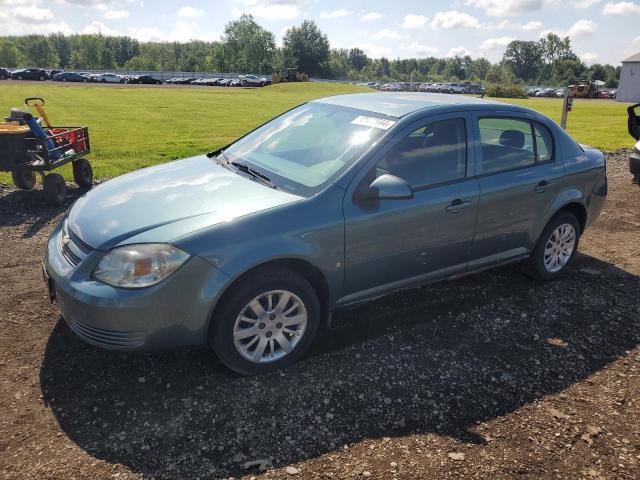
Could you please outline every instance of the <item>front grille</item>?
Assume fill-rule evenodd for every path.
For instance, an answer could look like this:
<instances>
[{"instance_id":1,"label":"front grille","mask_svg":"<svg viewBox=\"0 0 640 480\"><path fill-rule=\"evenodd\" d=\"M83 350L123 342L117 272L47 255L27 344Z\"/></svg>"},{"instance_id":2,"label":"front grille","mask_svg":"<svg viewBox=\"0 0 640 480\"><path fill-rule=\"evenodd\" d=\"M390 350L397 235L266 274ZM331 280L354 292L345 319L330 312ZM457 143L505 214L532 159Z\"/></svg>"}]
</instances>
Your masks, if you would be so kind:
<instances>
[{"instance_id":1,"label":"front grille","mask_svg":"<svg viewBox=\"0 0 640 480\"><path fill-rule=\"evenodd\" d=\"M143 346L145 339L145 332L127 332L108 330L90 326L81 322L75 321L67 321L69 326L80 338L89 343L108 348L133 348Z\"/></svg>"},{"instance_id":2,"label":"front grille","mask_svg":"<svg viewBox=\"0 0 640 480\"><path fill-rule=\"evenodd\" d=\"M74 233L67 227L67 223L65 220L61 233L61 250L63 255L68 262L75 267L81 263L93 249L85 243Z\"/></svg>"}]
</instances>

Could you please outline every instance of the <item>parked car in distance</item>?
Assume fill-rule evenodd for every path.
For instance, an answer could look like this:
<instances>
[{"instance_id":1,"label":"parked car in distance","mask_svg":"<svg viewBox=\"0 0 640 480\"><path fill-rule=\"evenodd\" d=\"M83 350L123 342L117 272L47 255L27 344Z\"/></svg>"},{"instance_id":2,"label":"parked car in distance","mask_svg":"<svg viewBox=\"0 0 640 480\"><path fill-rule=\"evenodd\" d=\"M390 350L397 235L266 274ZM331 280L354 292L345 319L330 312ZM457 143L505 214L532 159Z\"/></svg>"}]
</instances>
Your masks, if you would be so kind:
<instances>
[{"instance_id":1,"label":"parked car in distance","mask_svg":"<svg viewBox=\"0 0 640 480\"><path fill-rule=\"evenodd\" d=\"M164 83L166 83L182 85L187 85L198 79L195 77L177 77L169 80Z\"/></svg>"},{"instance_id":2,"label":"parked car in distance","mask_svg":"<svg viewBox=\"0 0 640 480\"><path fill-rule=\"evenodd\" d=\"M47 80L48 77L46 71L42 69L37 69L29 68L27 69L22 69L14 70L11 76L12 79L19 80L37 80L42 81Z\"/></svg>"},{"instance_id":3,"label":"parked car in distance","mask_svg":"<svg viewBox=\"0 0 640 480\"><path fill-rule=\"evenodd\" d=\"M121 76L113 73L103 73L99 74L95 74L91 75L91 81L95 82L106 83L125 83L125 79Z\"/></svg>"},{"instance_id":4,"label":"parked car in distance","mask_svg":"<svg viewBox=\"0 0 640 480\"><path fill-rule=\"evenodd\" d=\"M128 80L128 83L139 84L152 84L159 85L163 83L162 80L160 80L148 75L140 75L138 76L134 76Z\"/></svg>"},{"instance_id":5,"label":"parked car in distance","mask_svg":"<svg viewBox=\"0 0 640 480\"><path fill-rule=\"evenodd\" d=\"M11 72L8 70L4 68L0 68L0 80L5 80L10 78L11 76Z\"/></svg>"},{"instance_id":6,"label":"parked car in distance","mask_svg":"<svg viewBox=\"0 0 640 480\"><path fill-rule=\"evenodd\" d=\"M551 119L523 107L463 96L442 99L438 94L377 92L334 96L309 102L284 113L223 148L210 153L141 170L104 182L78 199L52 233L44 257L45 279L70 328L85 341L105 348L142 351L181 346L210 345L225 365L242 374L261 374L290 364L302 356L333 310L394 292L520 260L529 276L549 281L564 273L576 252L581 233L598 218L608 190L604 156L600 151L579 145Z\"/></svg>"},{"instance_id":7,"label":"parked car in distance","mask_svg":"<svg viewBox=\"0 0 640 480\"><path fill-rule=\"evenodd\" d=\"M75 72L63 72L55 74L51 79L55 81L72 82L88 82L89 78L85 76L79 74Z\"/></svg>"},{"instance_id":8,"label":"parked car in distance","mask_svg":"<svg viewBox=\"0 0 640 480\"><path fill-rule=\"evenodd\" d=\"M255 75L240 75L238 78L242 86L265 86L270 82L264 77L259 77Z\"/></svg>"}]
</instances>

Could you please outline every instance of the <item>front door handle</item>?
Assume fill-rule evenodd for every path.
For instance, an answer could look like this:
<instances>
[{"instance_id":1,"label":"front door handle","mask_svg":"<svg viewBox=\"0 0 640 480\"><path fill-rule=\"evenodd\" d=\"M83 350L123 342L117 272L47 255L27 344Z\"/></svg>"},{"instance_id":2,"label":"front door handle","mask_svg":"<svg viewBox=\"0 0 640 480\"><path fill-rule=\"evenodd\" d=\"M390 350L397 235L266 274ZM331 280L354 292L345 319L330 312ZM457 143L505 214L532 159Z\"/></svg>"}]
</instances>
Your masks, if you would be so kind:
<instances>
[{"instance_id":1,"label":"front door handle","mask_svg":"<svg viewBox=\"0 0 640 480\"><path fill-rule=\"evenodd\" d=\"M542 193L546 191L546 187L547 187L554 182L553 181L547 180L541 180L534 188L534 190L538 193Z\"/></svg>"},{"instance_id":2,"label":"front door handle","mask_svg":"<svg viewBox=\"0 0 640 480\"><path fill-rule=\"evenodd\" d=\"M457 198L452 201L445 209L448 213L457 214L469 206L473 203L469 200L464 200Z\"/></svg>"}]
</instances>

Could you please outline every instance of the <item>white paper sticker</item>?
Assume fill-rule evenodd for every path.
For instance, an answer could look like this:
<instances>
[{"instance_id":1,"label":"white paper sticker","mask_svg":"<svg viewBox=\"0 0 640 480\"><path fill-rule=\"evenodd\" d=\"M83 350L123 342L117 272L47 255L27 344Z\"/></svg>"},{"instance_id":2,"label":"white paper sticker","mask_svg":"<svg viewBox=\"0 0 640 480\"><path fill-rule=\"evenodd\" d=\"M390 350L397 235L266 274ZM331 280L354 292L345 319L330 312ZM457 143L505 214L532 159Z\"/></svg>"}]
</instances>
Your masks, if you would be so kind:
<instances>
[{"instance_id":1,"label":"white paper sticker","mask_svg":"<svg viewBox=\"0 0 640 480\"><path fill-rule=\"evenodd\" d=\"M388 130L390 128L395 125L396 121L380 118L367 116L359 116L350 123L357 125L372 127L384 130Z\"/></svg>"}]
</instances>

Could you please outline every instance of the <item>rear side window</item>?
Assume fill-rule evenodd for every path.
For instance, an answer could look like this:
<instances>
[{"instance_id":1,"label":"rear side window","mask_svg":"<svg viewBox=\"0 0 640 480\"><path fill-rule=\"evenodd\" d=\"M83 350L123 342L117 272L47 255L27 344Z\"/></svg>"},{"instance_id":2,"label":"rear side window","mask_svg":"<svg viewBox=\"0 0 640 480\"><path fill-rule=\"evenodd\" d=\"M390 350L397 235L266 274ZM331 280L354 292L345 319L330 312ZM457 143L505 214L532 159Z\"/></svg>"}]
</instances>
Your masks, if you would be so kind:
<instances>
[{"instance_id":1,"label":"rear side window","mask_svg":"<svg viewBox=\"0 0 640 480\"><path fill-rule=\"evenodd\" d=\"M513 169L534 165L536 160L531 122L524 119L497 117L485 117L479 119L479 128L482 154L478 174L484 174Z\"/></svg>"},{"instance_id":2,"label":"rear side window","mask_svg":"<svg viewBox=\"0 0 640 480\"><path fill-rule=\"evenodd\" d=\"M537 154L537 162L544 162L552 160L553 156L553 142L551 134L548 128L540 124L534 122L535 139Z\"/></svg>"},{"instance_id":3,"label":"rear side window","mask_svg":"<svg viewBox=\"0 0 640 480\"><path fill-rule=\"evenodd\" d=\"M377 164L377 176L388 173L403 179L414 188L423 187L450 182L462 179L466 176L467 152L466 127L464 119L450 119L431 123L414 131L392 147Z\"/></svg>"}]
</instances>

